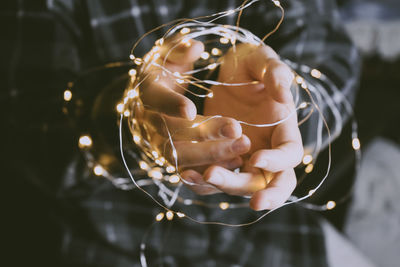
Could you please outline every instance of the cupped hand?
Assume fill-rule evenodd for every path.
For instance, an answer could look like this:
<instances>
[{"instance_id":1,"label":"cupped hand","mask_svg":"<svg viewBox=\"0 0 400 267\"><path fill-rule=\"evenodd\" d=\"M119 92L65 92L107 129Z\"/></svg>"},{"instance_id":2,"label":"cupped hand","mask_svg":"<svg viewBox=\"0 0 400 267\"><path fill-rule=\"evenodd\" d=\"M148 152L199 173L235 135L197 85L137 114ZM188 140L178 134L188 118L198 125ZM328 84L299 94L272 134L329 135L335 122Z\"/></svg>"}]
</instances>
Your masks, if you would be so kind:
<instances>
[{"instance_id":1,"label":"cupped hand","mask_svg":"<svg viewBox=\"0 0 400 267\"><path fill-rule=\"evenodd\" d=\"M220 190L229 194L251 196L250 206L255 210L272 209L280 206L289 198L296 185L296 178L293 168L300 163L303 153L303 149L301 137L297 122L297 117L294 103L290 88L294 77L289 67L282 62L274 51L269 46L258 46L246 44L239 44L235 50L231 49L223 58L218 81L228 83L243 83L256 81L260 83L240 86L216 86L212 88L214 97L205 101L204 112L205 116L220 115L253 124L270 124L285 119L283 123L270 127L255 127L242 124L243 133L251 140L251 149L242 157L243 165L240 173L235 173L221 166L210 166L202 177L199 173L191 172L192 176L216 187Z\"/></svg>"}]
</instances>

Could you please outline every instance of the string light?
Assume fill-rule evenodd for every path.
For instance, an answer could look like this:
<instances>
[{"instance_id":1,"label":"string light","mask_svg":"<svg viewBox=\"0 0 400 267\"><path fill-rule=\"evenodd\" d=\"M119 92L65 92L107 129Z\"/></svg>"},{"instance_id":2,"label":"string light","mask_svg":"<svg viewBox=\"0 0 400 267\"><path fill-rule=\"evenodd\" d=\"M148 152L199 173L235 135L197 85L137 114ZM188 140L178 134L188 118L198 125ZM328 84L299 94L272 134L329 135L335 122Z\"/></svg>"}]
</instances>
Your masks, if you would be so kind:
<instances>
[{"instance_id":1,"label":"string light","mask_svg":"<svg viewBox=\"0 0 400 267\"><path fill-rule=\"evenodd\" d=\"M352 142L352 146L354 150L359 150L361 146L360 141L358 138L353 138Z\"/></svg>"},{"instance_id":2,"label":"string light","mask_svg":"<svg viewBox=\"0 0 400 267\"><path fill-rule=\"evenodd\" d=\"M68 102L69 101L72 99L72 92L69 90L65 90L64 93L64 100Z\"/></svg>"},{"instance_id":3,"label":"string light","mask_svg":"<svg viewBox=\"0 0 400 267\"><path fill-rule=\"evenodd\" d=\"M155 218L157 222L158 220L158 222L161 221L164 217L165 216L163 212L161 212L157 214Z\"/></svg>"},{"instance_id":4,"label":"string light","mask_svg":"<svg viewBox=\"0 0 400 267\"><path fill-rule=\"evenodd\" d=\"M119 103L116 105L116 109L118 113L122 113L124 110L124 104L123 103Z\"/></svg>"},{"instance_id":5,"label":"string light","mask_svg":"<svg viewBox=\"0 0 400 267\"><path fill-rule=\"evenodd\" d=\"M83 148L90 147L92 144L92 140L89 135L84 135L79 138L79 147Z\"/></svg>"},{"instance_id":6,"label":"string light","mask_svg":"<svg viewBox=\"0 0 400 267\"><path fill-rule=\"evenodd\" d=\"M166 212L166 216L167 220L171 221L173 219L174 215L174 213L173 212L169 210L169 211Z\"/></svg>"},{"instance_id":7,"label":"string light","mask_svg":"<svg viewBox=\"0 0 400 267\"><path fill-rule=\"evenodd\" d=\"M335 208L336 206L336 202L334 201L328 201L326 205L326 208L329 210L331 210Z\"/></svg>"},{"instance_id":8,"label":"string light","mask_svg":"<svg viewBox=\"0 0 400 267\"><path fill-rule=\"evenodd\" d=\"M142 132L134 131L140 123L139 119L135 117L132 107L142 105L139 97L139 84L149 76L138 75L150 66L164 68L155 62L160 56L157 52L166 40L176 32L180 32L184 36L179 42L191 46L190 40L200 36L212 33L220 36L219 42L223 44L234 44L238 42L260 45L270 34L268 34L261 40L242 28L229 25L220 26L216 24L207 28L191 20L187 22L178 24L169 30L166 35L156 41L155 45L143 59L134 57L133 52L129 56L139 68L128 70L131 77L131 85L127 90L122 102L115 107L122 116L128 117L134 141L145 153L142 154L143 161L138 161L141 169L147 171L148 175L154 180L154 185L158 186L160 196L164 196L163 201L169 208L175 200L187 205L200 205L208 207L218 207L222 210L244 207L235 203L221 202L217 204L182 198L178 195L179 185L169 185L178 188L172 190L163 184L165 173L172 174L167 176L170 183L186 182L176 173L178 169L178 156L170 134L169 138L175 165L174 167L162 157L162 153L155 151L145 133L146 129ZM203 52L201 58L207 65L202 68L184 74L176 73L171 75L177 84L187 83L207 92L203 95L188 91L197 97L213 97L213 92L204 85L240 86L239 85L206 80L197 80L190 76L197 72L214 70L223 62L222 51L212 46L210 52ZM309 69L305 70L304 66L297 66L303 72L302 76L296 74L295 83L306 91L310 90L319 97L312 82L305 78L306 76L327 81L327 77L316 69ZM314 168L312 155L303 156L303 162L306 166L303 172L310 173ZM180 214L189 219L197 221L181 212L175 212L165 207L167 220L172 220L174 213L181 218ZM283 122L284 120L272 124L258 125L243 122L239 123L257 127L270 127ZM354 151L360 150L360 143L358 138L353 138L352 143ZM324 207L332 210L336 205L336 201L329 201ZM230 15L243 9L238 9L220 13L221 16ZM286 205L304 200L312 194L298 198L294 201L285 203ZM296 108L305 109L309 107L311 103L303 102ZM328 166L327 173L318 186L308 192L314 193L324 181L329 171ZM161 221L165 213L161 213L156 216L156 221ZM272 1L276 6L281 8L283 17L283 11L279 1ZM137 182L129 175L136 187L143 191ZM257 1L255 0L241 7L244 9ZM197 127L205 121L192 124L192 128ZM81 148L92 146L90 138L90 145L83 145L79 142ZM271 212L271 210L258 218L255 222ZM321 207L307 206L320 211ZM165 76L169 73L166 69L162 69ZM155 165L164 166L164 169L155 167ZM317 146L315 151L319 151L321 146ZM315 103L311 101L318 111L319 110ZM198 143L194 139L191 143ZM210 59L210 54L215 56ZM323 117L321 111L319 116ZM106 174L104 168L102 173ZM279 27L280 22L275 30ZM158 75L155 80L159 79Z\"/></svg>"},{"instance_id":9,"label":"string light","mask_svg":"<svg viewBox=\"0 0 400 267\"><path fill-rule=\"evenodd\" d=\"M98 176L100 176L104 174L104 168L100 165L96 165L93 170L94 174Z\"/></svg>"},{"instance_id":10,"label":"string light","mask_svg":"<svg viewBox=\"0 0 400 267\"><path fill-rule=\"evenodd\" d=\"M313 158L311 155L306 155L303 157L303 161L302 161L304 165L310 164L312 162Z\"/></svg>"}]
</instances>

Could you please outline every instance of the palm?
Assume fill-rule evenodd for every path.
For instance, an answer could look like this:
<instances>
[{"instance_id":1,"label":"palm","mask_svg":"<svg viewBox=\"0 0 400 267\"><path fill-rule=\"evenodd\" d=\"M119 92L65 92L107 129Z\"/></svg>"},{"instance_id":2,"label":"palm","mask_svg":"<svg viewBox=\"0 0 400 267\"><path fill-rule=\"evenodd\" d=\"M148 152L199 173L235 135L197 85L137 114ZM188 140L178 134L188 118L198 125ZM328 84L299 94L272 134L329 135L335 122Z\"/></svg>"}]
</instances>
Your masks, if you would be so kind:
<instances>
[{"instance_id":1,"label":"palm","mask_svg":"<svg viewBox=\"0 0 400 267\"><path fill-rule=\"evenodd\" d=\"M212 88L214 97L206 100L204 108L204 115L220 115L235 118L235 119L253 124L269 124L280 120L287 116L293 108L292 103L280 103L273 98L270 92L273 89L261 83L242 86L215 86ZM250 82L256 80L256 76L252 73L250 65L254 63L249 60L247 47L240 49L240 47L234 55L231 51L224 57L224 61L221 68L218 80L222 82L237 83L241 83ZM251 154L260 149L269 149L279 145L276 128L280 126L266 127L258 127L243 125L243 133L249 137L251 141L251 149L244 159L248 159Z\"/></svg>"}]
</instances>

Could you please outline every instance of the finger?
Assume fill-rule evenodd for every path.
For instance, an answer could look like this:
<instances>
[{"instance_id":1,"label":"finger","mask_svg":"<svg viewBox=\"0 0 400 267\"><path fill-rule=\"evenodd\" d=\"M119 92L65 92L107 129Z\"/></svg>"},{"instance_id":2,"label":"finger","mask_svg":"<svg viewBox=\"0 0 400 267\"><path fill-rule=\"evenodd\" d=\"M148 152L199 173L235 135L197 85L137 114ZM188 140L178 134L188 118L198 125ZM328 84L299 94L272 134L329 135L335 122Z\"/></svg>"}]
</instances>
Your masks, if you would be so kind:
<instances>
[{"instance_id":1,"label":"finger","mask_svg":"<svg viewBox=\"0 0 400 267\"><path fill-rule=\"evenodd\" d=\"M248 152L250 148L250 139L244 135L237 139L232 139L213 141L194 143L185 141L179 142L175 142L176 153L176 157L178 161L178 165L181 167L196 166L200 166L210 164L215 164L215 163L231 159ZM172 151L163 154L167 155L167 159L171 162L175 162L174 154Z\"/></svg>"},{"instance_id":2,"label":"finger","mask_svg":"<svg viewBox=\"0 0 400 267\"><path fill-rule=\"evenodd\" d=\"M304 153L301 136L297 123L297 118L294 116L283 123L280 124L274 128L271 137L271 149L264 149L256 151L250 158L249 162L252 166L273 172L282 171L289 168L293 168L300 163Z\"/></svg>"},{"instance_id":3,"label":"finger","mask_svg":"<svg viewBox=\"0 0 400 267\"><path fill-rule=\"evenodd\" d=\"M286 64L279 60L279 57L273 49L267 46L263 46L256 49L252 52L246 60L246 64L249 70L251 75L256 79L263 82L266 90L277 101L283 103L291 103L293 98L290 89L294 76L290 68Z\"/></svg>"},{"instance_id":4,"label":"finger","mask_svg":"<svg viewBox=\"0 0 400 267\"><path fill-rule=\"evenodd\" d=\"M241 157L239 156L232 159L227 160L216 163L215 165L229 170L233 170L238 168L242 166L243 165L243 161ZM205 165L201 166L192 167L189 169L192 169L200 173L204 173L210 166L211 165Z\"/></svg>"},{"instance_id":5,"label":"finger","mask_svg":"<svg viewBox=\"0 0 400 267\"><path fill-rule=\"evenodd\" d=\"M185 118L192 121L196 117L197 111L196 107L192 101L187 98L183 95L172 90L162 83L154 82L155 78L151 75L148 79L153 81L145 82L143 85L143 90L140 90L140 97L144 105L149 108L153 110L167 114L167 115Z\"/></svg>"},{"instance_id":6,"label":"finger","mask_svg":"<svg viewBox=\"0 0 400 267\"><path fill-rule=\"evenodd\" d=\"M182 65L187 66L185 65L191 64L200 58L202 52L204 52L204 45L202 42L192 39L182 42L185 37L178 35L169 41L168 41L161 47L160 52L160 58L170 64L178 65Z\"/></svg>"},{"instance_id":7,"label":"finger","mask_svg":"<svg viewBox=\"0 0 400 267\"><path fill-rule=\"evenodd\" d=\"M264 176L261 172L257 173L237 173L233 172L221 167L217 166L211 166L204 174L204 180L208 183L214 186L220 190L228 194L235 195L240 195L240 196L252 194L253 193L264 188L267 184L266 180Z\"/></svg>"},{"instance_id":8,"label":"finger","mask_svg":"<svg viewBox=\"0 0 400 267\"><path fill-rule=\"evenodd\" d=\"M222 192L221 191L214 187L209 185L210 184L205 183L201 174L193 170L187 170L181 173L181 177L187 182L197 184L195 185L191 185L187 184L187 185L191 190L197 194L202 195L207 195L214 194Z\"/></svg>"},{"instance_id":9,"label":"finger","mask_svg":"<svg viewBox=\"0 0 400 267\"><path fill-rule=\"evenodd\" d=\"M274 209L279 207L285 203L285 202L290 196L296 186L296 178L295 173L293 169L289 169L284 171L277 174L275 178L271 181L265 189L255 192L252 197L250 203L251 208L258 211L268 209Z\"/></svg>"}]
</instances>

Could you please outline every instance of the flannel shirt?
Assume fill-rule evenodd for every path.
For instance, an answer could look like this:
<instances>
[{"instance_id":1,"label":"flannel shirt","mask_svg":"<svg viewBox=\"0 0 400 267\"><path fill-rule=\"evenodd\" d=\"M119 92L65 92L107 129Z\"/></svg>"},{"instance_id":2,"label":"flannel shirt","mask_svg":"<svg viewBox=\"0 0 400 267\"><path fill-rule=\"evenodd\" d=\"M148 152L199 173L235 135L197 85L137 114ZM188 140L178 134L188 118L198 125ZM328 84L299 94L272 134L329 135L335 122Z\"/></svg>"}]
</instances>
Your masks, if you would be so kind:
<instances>
[{"instance_id":1,"label":"flannel shirt","mask_svg":"<svg viewBox=\"0 0 400 267\"><path fill-rule=\"evenodd\" d=\"M12 130L27 132L16 136L35 142L41 131L54 131L53 138L61 140L70 132L61 113L61 96L67 82L77 74L91 67L114 61L128 60L130 48L136 39L150 29L176 18L206 15L238 6L242 2L233 0L216 1L142 0L118 1L92 0L82 1L66 0L20 1L2 1L0 15L2 31L0 76L3 80L0 101L7 115L5 122ZM322 234L316 215L295 205L277 211L251 227L235 228L199 225L183 220L166 221L153 225L148 235L146 253L149 266L328 266ZM58 198L67 199L71 202L63 222L63 237L61 247L61 264L67 266L140 266L139 246L145 232L154 221L154 216L160 210L139 191L122 191L116 188L107 180L94 179L80 157L63 157L71 160L64 175L57 172L44 174L41 169L37 170L39 179L60 186ZM281 2L286 11L286 18L279 31L268 39L267 43L283 58L318 69L325 73L348 99L353 100L359 68L358 54L341 27L335 0L287 0ZM270 1L261 1L244 11L241 25L260 37L270 31L279 19L280 14ZM340 112L344 117L339 126L332 115L325 111L331 127L340 129L346 119L341 96L335 96ZM199 218L218 218L219 212L193 208ZM315 119L311 119L309 124L302 129L305 144L315 139L306 128L315 127ZM158 36L150 35L139 48L138 54L142 56ZM19 158L23 163L36 162L29 151L28 156ZM223 19L220 23L234 24L236 17L230 16ZM238 219L246 221L254 215L243 212ZM334 92L328 85L322 84L330 95ZM18 141L14 134L9 134L10 140ZM47 157L49 163L58 161Z\"/></svg>"}]
</instances>

